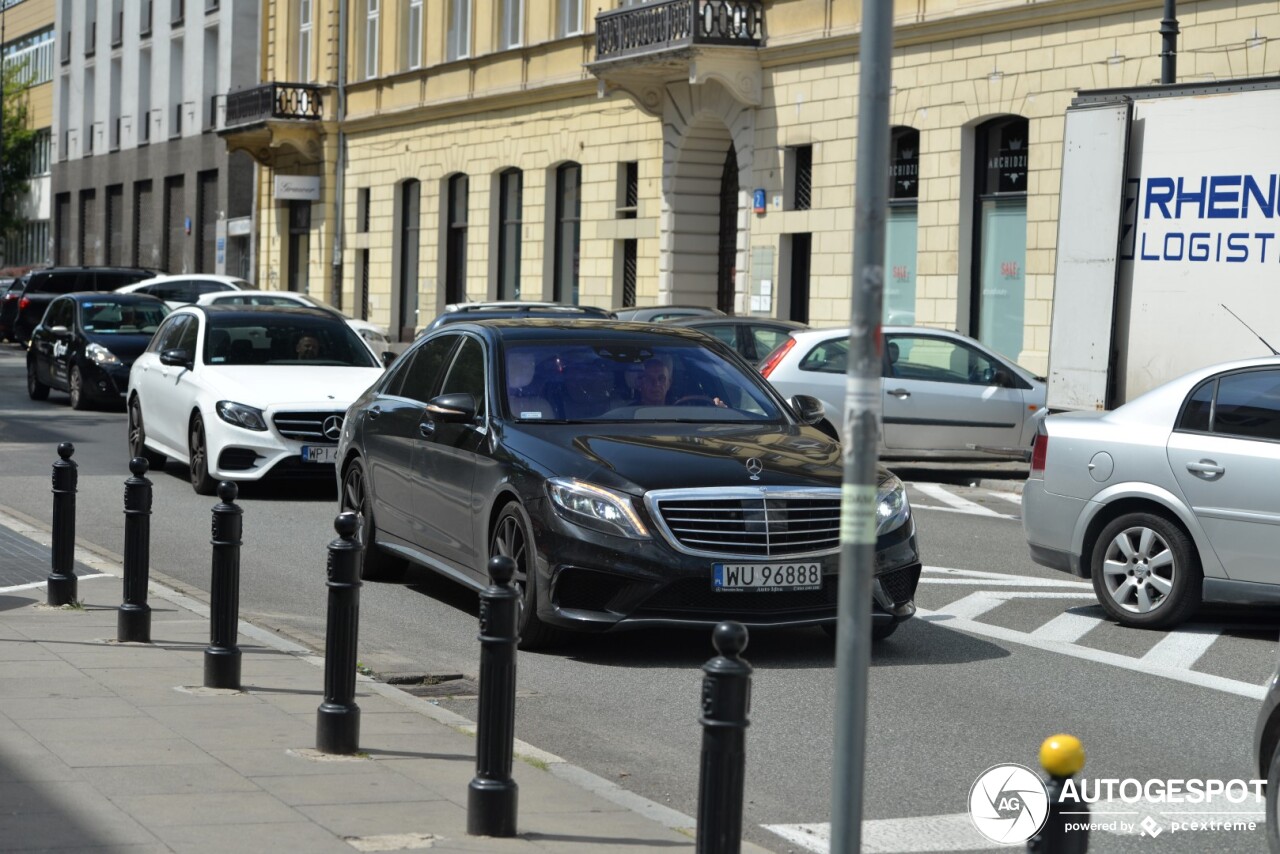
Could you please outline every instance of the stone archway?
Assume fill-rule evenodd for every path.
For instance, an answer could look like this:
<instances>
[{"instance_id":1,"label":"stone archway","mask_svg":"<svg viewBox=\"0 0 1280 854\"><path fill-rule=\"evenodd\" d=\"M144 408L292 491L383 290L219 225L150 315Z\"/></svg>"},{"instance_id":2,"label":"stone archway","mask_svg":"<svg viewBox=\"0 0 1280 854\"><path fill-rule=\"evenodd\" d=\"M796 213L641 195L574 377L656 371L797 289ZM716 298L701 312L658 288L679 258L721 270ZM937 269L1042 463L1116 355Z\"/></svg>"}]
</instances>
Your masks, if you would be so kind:
<instances>
[{"instance_id":1,"label":"stone archway","mask_svg":"<svg viewBox=\"0 0 1280 854\"><path fill-rule=\"evenodd\" d=\"M659 304L721 305L741 314L747 289L746 262L750 223L745 200L752 183L754 136L754 110L741 104L717 82L698 85L669 84L663 106L664 147L668 154L664 159ZM736 217L732 252L722 250L722 194L727 183L724 171L731 148L737 165L736 186L728 188L736 197L736 204L725 204L723 215ZM732 306L726 306L721 279L725 260L731 253L733 283Z\"/></svg>"}]
</instances>

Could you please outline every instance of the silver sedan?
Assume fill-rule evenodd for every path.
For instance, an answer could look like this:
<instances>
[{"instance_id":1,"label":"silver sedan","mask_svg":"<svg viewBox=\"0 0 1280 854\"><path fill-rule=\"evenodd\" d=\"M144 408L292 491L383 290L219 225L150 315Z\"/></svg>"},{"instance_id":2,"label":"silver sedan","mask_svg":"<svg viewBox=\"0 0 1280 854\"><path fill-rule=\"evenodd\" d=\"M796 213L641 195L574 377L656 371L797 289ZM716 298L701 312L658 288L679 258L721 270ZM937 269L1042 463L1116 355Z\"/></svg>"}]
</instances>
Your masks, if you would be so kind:
<instances>
[{"instance_id":1,"label":"silver sedan","mask_svg":"<svg viewBox=\"0 0 1280 854\"><path fill-rule=\"evenodd\" d=\"M1176 379L1108 413L1059 413L1046 418L1037 437L1023 500L1023 527L1035 562L1091 579L1101 606L1122 625L1166 628L1189 618L1202 602L1280 603L1280 404L1280 358L1270 357L1209 366Z\"/></svg>"},{"instance_id":2,"label":"silver sedan","mask_svg":"<svg viewBox=\"0 0 1280 854\"><path fill-rule=\"evenodd\" d=\"M958 333L934 328L885 326L883 330L881 456L941 457L1010 456L1025 459L1045 410L1046 388L1041 379L975 340ZM818 329L795 332L761 363L760 372L788 399L798 393L816 397L834 417L828 421L832 435L841 439L838 414L844 411L849 329Z\"/></svg>"}]
</instances>

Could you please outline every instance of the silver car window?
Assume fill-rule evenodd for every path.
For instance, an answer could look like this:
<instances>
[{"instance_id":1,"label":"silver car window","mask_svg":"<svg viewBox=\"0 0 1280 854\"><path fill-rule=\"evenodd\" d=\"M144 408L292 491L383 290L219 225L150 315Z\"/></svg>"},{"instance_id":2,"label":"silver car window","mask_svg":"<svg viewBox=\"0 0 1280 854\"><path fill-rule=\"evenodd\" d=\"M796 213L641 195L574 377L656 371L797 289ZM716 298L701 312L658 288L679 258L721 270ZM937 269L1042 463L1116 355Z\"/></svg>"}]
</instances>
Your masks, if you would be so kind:
<instances>
[{"instance_id":1,"label":"silver car window","mask_svg":"<svg viewBox=\"0 0 1280 854\"><path fill-rule=\"evenodd\" d=\"M1212 431L1216 433L1254 439L1280 440L1280 370L1258 370L1226 375L1220 378L1212 418Z\"/></svg>"}]
</instances>

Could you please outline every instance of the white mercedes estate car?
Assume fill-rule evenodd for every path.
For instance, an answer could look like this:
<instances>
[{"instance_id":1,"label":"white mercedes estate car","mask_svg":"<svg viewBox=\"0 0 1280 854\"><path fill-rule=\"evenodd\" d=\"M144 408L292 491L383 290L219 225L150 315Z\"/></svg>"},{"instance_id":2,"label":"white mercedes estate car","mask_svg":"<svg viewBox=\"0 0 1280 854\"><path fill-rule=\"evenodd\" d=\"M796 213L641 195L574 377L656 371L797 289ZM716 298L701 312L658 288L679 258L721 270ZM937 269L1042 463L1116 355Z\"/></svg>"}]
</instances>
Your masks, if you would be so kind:
<instances>
[{"instance_id":1,"label":"white mercedes estate car","mask_svg":"<svg viewBox=\"0 0 1280 854\"><path fill-rule=\"evenodd\" d=\"M170 458L189 466L192 486L199 495L213 494L219 480L254 481L272 473L294 476L318 475L330 480L345 411L384 371L362 338L335 312L318 308L263 306L187 306L169 315L130 371L127 395L129 455L146 457L154 469Z\"/></svg>"}]
</instances>

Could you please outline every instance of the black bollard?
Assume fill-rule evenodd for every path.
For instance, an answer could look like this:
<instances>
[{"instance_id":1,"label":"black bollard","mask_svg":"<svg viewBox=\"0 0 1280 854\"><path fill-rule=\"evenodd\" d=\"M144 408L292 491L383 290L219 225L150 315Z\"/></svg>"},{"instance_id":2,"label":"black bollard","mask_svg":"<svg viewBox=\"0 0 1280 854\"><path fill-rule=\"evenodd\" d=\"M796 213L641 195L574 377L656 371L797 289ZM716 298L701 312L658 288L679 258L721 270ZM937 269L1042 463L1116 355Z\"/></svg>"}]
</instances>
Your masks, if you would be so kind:
<instances>
[{"instance_id":1,"label":"black bollard","mask_svg":"<svg viewBox=\"0 0 1280 854\"><path fill-rule=\"evenodd\" d=\"M133 476L125 481L124 502L125 523L123 565L123 602L118 610L118 624L117 641L122 642L150 643L151 610L147 602L149 578L149 536L152 505L152 484L145 476L148 470L148 461L143 457L134 457L128 465Z\"/></svg>"},{"instance_id":2,"label":"black bollard","mask_svg":"<svg viewBox=\"0 0 1280 854\"><path fill-rule=\"evenodd\" d=\"M242 509L234 504L239 490L233 482L222 481L216 489L221 502L213 508L212 534L211 609L211 641L204 654L204 687L240 690L241 652L236 643L238 635L238 605Z\"/></svg>"},{"instance_id":3,"label":"black bollard","mask_svg":"<svg viewBox=\"0 0 1280 854\"><path fill-rule=\"evenodd\" d=\"M477 732L477 774L469 785L467 833L474 836L511 837L516 836L518 787L511 777L514 747L517 624L520 594L511 584L516 565L509 556L494 556L487 562L491 583L480 595L479 611L481 654Z\"/></svg>"},{"instance_id":4,"label":"black bollard","mask_svg":"<svg viewBox=\"0 0 1280 854\"><path fill-rule=\"evenodd\" d=\"M1039 831L1027 841L1027 851L1037 854L1087 854L1089 840L1089 805L1082 800L1073 800L1065 804L1061 803L1061 795L1067 781L1082 770L1085 763L1085 752L1079 740L1072 735L1058 734L1045 740L1040 749L1040 761L1048 776L1045 786L1048 797L1048 812L1044 823ZM1083 829L1067 829L1067 823L1084 825ZM1071 814L1065 815L1063 810L1069 810Z\"/></svg>"},{"instance_id":5,"label":"black bollard","mask_svg":"<svg viewBox=\"0 0 1280 854\"><path fill-rule=\"evenodd\" d=\"M703 666L702 711L700 722L703 727L697 822L696 851L700 854L737 854L741 847L745 761L745 731L749 724L751 666L739 656L748 644L747 628L738 622L727 621L719 624L713 632L712 642L718 653Z\"/></svg>"},{"instance_id":6,"label":"black bollard","mask_svg":"<svg viewBox=\"0 0 1280 854\"><path fill-rule=\"evenodd\" d=\"M57 451L60 459L53 464L52 481L53 504L51 562L51 572L47 579L47 605L56 607L71 604L77 600L77 579L74 573L75 510L78 475L77 464L70 459L74 453L74 445L68 441L58 444Z\"/></svg>"},{"instance_id":7,"label":"black bollard","mask_svg":"<svg viewBox=\"0 0 1280 854\"><path fill-rule=\"evenodd\" d=\"M342 512L335 518L334 527L340 537L329 544L327 567L328 604L325 661L325 697L318 709L317 728L317 750L325 753L350 755L358 752L360 711L355 699L361 556L361 546L354 538L357 527L357 515L352 512Z\"/></svg>"}]
</instances>

